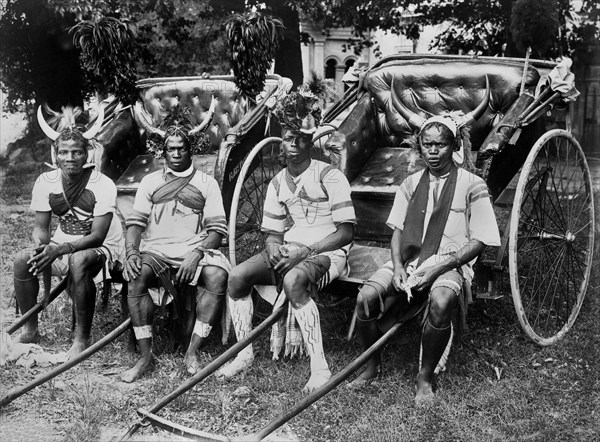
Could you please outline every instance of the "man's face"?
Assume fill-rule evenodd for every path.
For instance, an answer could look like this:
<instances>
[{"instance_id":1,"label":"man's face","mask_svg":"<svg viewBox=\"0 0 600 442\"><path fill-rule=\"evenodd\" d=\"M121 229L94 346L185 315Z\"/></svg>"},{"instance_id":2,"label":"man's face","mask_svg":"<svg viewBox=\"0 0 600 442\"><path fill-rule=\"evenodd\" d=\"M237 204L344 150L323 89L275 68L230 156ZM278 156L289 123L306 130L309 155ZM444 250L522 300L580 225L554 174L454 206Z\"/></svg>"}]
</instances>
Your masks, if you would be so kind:
<instances>
[{"instance_id":1,"label":"man's face","mask_svg":"<svg viewBox=\"0 0 600 442\"><path fill-rule=\"evenodd\" d=\"M424 129L420 137L420 141L419 145L421 154L429 170L435 175L443 175L449 172L452 164L452 156L454 149L454 141L452 135L449 130L435 126L431 126Z\"/></svg>"},{"instance_id":2,"label":"man's face","mask_svg":"<svg viewBox=\"0 0 600 442\"><path fill-rule=\"evenodd\" d=\"M79 140L59 140L57 145L56 156L57 165L65 175L69 176L76 176L83 172L83 167L87 160L87 150Z\"/></svg>"},{"instance_id":3,"label":"man's face","mask_svg":"<svg viewBox=\"0 0 600 442\"><path fill-rule=\"evenodd\" d=\"M306 159L310 159L310 149L312 145L312 136L298 131L293 131L288 129L284 129L283 134L283 143L282 141L283 151L287 162L292 163L299 163L305 161Z\"/></svg>"},{"instance_id":4,"label":"man's face","mask_svg":"<svg viewBox=\"0 0 600 442\"><path fill-rule=\"evenodd\" d=\"M172 136L167 139L165 150L165 158L168 167L177 172L181 172L187 170L190 166L192 162L192 157L189 146L184 141L181 136Z\"/></svg>"}]
</instances>

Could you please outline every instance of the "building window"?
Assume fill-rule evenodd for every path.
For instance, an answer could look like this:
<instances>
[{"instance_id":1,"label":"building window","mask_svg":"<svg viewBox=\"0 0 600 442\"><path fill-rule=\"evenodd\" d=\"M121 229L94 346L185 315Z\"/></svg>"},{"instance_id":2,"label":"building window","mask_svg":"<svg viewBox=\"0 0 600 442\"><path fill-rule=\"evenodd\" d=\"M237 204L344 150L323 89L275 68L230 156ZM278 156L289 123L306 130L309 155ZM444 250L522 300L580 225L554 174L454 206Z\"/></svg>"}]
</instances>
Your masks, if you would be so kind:
<instances>
[{"instance_id":1,"label":"building window","mask_svg":"<svg viewBox=\"0 0 600 442\"><path fill-rule=\"evenodd\" d=\"M353 59L348 59L345 63L344 73L346 73L350 68L350 67L354 66L355 62L355 60ZM344 84L344 92L346 92L349 88L348 84Z\"/></svg>"},{"instance_id":2,"label":"building window","mask_svg":"<svg viewBox=\"0 0 600 442\"><path fill-rule=\"evenodd\" d=\"M337 61L334 59L330 59L326 61L325 72L325 78L327 79L331 79L335 80L336 76L336 71Z\"/></svg>"},{"instance_id":3,"label":"building window","mask_svg":"<svg viewBox=\"0 0 600 442\"><path fill-rule=\"evenodd\" d=\"M349 59L345 62L345 66L344 73L346 73L349 69L350 67L354 66L355 62L355 60L353 59Z\"/></svg>"}]
</instances>

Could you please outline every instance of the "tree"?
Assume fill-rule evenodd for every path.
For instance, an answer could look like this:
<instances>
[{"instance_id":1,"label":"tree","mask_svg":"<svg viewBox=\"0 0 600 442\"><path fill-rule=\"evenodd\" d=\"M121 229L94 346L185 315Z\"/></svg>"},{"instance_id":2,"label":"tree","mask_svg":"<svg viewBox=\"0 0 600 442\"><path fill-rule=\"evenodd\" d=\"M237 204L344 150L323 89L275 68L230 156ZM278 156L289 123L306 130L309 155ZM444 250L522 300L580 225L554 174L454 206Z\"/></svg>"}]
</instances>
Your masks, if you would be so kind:
<instances>
[{"instance_id":1,"label":"tree","mask_svg":"<svg viewBox=\"0 0 600 442\"><path fill-rule=\"evenodd\" d=\"M307 20L322 24L324 30L350 26L354 32L354 39L348 43L357 51L377 43L371 36L371 31L379 29L405 35L409 38L418 38L420 30L424 25L443 25L443 29L433 42L431 49L446 53L472 53L486 55L523 56L525 51L517 49L512 39L510 31L511 16L514 0L383 0L379 1L349 0L292 0L291 2ZM539 56L549 58L564 55L572 56L584 37L591 41L591 36L599 38L598 18L600 6L596 0L584 0L580 15L574 9L574 2L570 0L558 0L559 33L554 36L554 44Z\"/></svg>"},{"instance_id":2,"label":"tree","mask_svg":"<svg viewBox=\"0 0 600 442\"><path fill-rule=\"evenodd\" d=\"M20 103L26 103L33 99L38 102L46 102L53 108L58 109L63 105L70 103L75 105L82 104L82 82L78 54L66 29L75 24L75 16L71 14L58 15L44 0L9 0L0 12L0 71L2 75L0 80L9 111L15 111Z\"/></svg>"},{"instance_id":3,"label":"tree","mask_svg":"<svg viewBox=\"0 0 600 442\"><path fill-rule=\"evenodd\" d=\"M95 23L104 18L114 18L134 25L132 29L136 42L138 61L132 68L136 78L182 75L198 75L204 72L217 74L229 72L224 37L224 21L231 11L225 6L229 1L202 0L8 0L0 12L0 56L1 86L6 98L7 110L14 111L21 102L30 106L33 99L35 103L47 102L54 109L66 104L80 105L84 97L98 93L112 92L106 78L98 78L100 71L83 58L80 67L79 51L74 46L68 30L78 22L88 20Z\"/></svg>"}]
</instances>

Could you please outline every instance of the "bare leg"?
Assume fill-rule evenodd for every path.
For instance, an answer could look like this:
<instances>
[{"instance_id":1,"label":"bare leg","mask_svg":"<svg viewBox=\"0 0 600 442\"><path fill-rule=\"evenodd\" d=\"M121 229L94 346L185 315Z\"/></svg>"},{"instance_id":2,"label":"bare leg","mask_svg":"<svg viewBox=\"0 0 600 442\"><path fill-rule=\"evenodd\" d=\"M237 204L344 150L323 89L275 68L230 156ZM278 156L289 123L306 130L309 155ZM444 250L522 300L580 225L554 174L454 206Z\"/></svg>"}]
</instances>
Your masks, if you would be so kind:
<instances>
[{"instance_id":1,"label":"bare leg","mask_svg":"<svg viewBox=\"0 0 600 442\"><path fill-rule=\"evenodd\" d=\"M433 400L434 395L432 386L434 371L448 344L451 333L451 314L458 301L456 294L450 289L443 287L437 287L431 293L429 315L422 336L422 364L417 379L417 389L415 399L416 404L419 405Z\"/></svg>"},{"instance_id":2,"label":"bare leg","mask_svg":"<svg viewBox=\"0 0 600 442\"><path fill-rule=\"evenodd\" d=\"M378 289L371 285L365 284L361 289L357 298L357 330L363 349L366 350L382 336L376 322L381 310L379 299ZM367 384L367 382L379 376L381 367L381 352L378 351L368 360L364 371L352 382L348 386L351 388L359 388Z\"/></svg>"},{"instance_id":3,"label":"bare leg","mask_svg":"<svg viewBox=\"0 0 600 442\"><path fill-rule=\"evenodd\" d=\"M141 273L137 279L128 282L128 296L127 300L135 336L140 350L140 357L133 367L121 374L120 378L125 382L133 382L154 368L154 358L152 352L152 324L154 309L154 303L150 295L147 290L154 278L154 274L151 268L143 264Z\"/></svg>"},{"instance_id":4,"label":"bare leg","mask_svg":"<svg viewBox=\"0 0 600 442\"><path fill-rule=\"evenodd\" d=\"M184 357L184 364L188 373L194 374L200 369L200 363L198 358L197 351L207 338L212 328L218 319L225 297L225 292L227 285L227 272L219 267L213 266L206 266L202 268L201 277L204 287L198 289L196 308L196 321L189 346Z\"/></svg>"},{"instance_id":5,"label":"bare leg","mask_svg":"<svg viewBox=\"0 0 600 442\"><path fill-rule=\"evenodd\" d=\"M68 359L72 358L80 353L88 347L90 343L90 337L95 307L96 295L96 289L93 278L101 269L106 258L92 250L82 250L71 255L69 259L70 285L70 291L73 297L75 311L76 325L74 340L72 346L68 352Z\"/></svg>"},{"instance_id":6,"label":"bare leg","mask_svg":"<svg viewBox=\"0 0 600 442\"><path fill-rule=\"evenodd\" d=\"M16 300L22 315L33 307L36 303L39 290L39 282L38 278L29 272L29 266L26 261L31 257L32 251L23 250L17 255L14 262L14 288ZM34 315L31 319L26 322L23 327L20 335L15 341L26 343L37 343L40 339L40 335L38 329L38 316Z\"/></svg>"}]
</instances>

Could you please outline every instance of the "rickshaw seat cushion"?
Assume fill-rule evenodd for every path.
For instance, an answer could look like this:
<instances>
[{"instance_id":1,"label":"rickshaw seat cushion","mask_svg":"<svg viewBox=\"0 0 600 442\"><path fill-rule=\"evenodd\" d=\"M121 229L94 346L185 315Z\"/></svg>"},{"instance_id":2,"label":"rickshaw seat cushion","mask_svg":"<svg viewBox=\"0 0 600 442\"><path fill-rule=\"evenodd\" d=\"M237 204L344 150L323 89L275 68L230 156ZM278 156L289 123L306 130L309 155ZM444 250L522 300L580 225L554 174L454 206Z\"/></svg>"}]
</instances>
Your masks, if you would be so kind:
<instances>
[{"instance_id":1,"label":"rickshaw seat cushion","mask_svg":"<svg viewBox=\"0 0 600 442\"><path fill-rule=\"evenodd\" d=\"M195 79L160 82L140 90L140 97L146 111L152 115L155 125L160 124L164 118L166 111L179 104L190 109L193 115L195 124L202 122L210 107L212 96L217 99L217 104L212 121L207 131L210 141L211 150L217 150L221 142L229 130L240 121L249 108L248 100L240 95L233 81L218 79Z\"/></svg>"},{"instance_id":2,"label":"rickshaw seat cushion","mask_svg":"<svg viewBox=\"0 0 600 442\"><path fill-rule=\"evenodd\" d=\"M417 62L389 65L374 70L365 78L365 86L371 96L379 117L376 121L379 127L379 138L381 145L395 145L412 134L412 130L393 106L390 96L392 84L395 93L405 105L414 111L423 110L426 115L437 114L447 111L461 110L466 113L472 110L481 102L485 92L485 75L489 77L491 93L487 110L472 126L472 144L476 151L492 128L509 108L518 98L523 66L516 64L512 66L498 63L471 61L424 60ZM539 75L535 69L529 69L525 87L534 88L539 80Z\"/></svg>"},{"instance_id":3,"label":"rickshaw seat cushion","mask_svg":"<svg viewBox=\"0 0 600 442\"><path fill-rule=\"evenodd\" d=\"M523 69L522 63L516 62L481 60L474 59L462 60L421 58L423 59L394 60L372 69L366 74L357 104L346 119L341 123L339 129L345 135L344 152L340 153L339 166L350 180L355 179L372 154L380 148L405 146L405 142L413 133L412 129L394 107L391 98L392 90L408 108L425 116L450 111L460 110L466 113L476 108L483 98L485 91L485 75L489 79L491 91L489 103L485 112L471 127L472 150L477 150L495 125L501 120L504 114L518 98ZM531 66L526 75L526 90L533 91L540 77L539 72Z\"/></svg>"}]
</instances>

